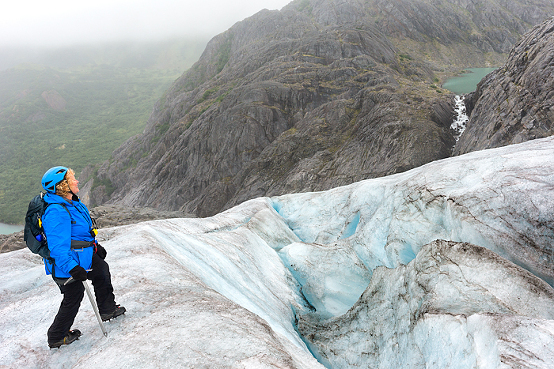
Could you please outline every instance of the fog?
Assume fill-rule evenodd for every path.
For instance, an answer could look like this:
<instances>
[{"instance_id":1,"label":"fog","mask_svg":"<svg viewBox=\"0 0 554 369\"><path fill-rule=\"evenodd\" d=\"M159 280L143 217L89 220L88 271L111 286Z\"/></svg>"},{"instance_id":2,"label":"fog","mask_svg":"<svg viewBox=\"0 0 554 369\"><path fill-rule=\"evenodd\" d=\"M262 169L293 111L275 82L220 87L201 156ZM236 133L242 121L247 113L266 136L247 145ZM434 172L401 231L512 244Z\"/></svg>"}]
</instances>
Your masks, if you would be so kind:
<instances>
[{"instance_id":1,"label":"fog","mask_svg":"<svg viewBox=\"0 0 554 369\"><path fill-rule=\"evenodd\" d=\"M226 30L235 23L248 17L263 9L280 9L292 0L242 0L238 3L225 0L204 0L200 1L180 0L96 0L92 1L56 0L48 1L22 0L3 4L0 20L0 47L57 47L83 44L128 41L154 41L172 37L211 37Z\"/></svg>"}]
</instances>

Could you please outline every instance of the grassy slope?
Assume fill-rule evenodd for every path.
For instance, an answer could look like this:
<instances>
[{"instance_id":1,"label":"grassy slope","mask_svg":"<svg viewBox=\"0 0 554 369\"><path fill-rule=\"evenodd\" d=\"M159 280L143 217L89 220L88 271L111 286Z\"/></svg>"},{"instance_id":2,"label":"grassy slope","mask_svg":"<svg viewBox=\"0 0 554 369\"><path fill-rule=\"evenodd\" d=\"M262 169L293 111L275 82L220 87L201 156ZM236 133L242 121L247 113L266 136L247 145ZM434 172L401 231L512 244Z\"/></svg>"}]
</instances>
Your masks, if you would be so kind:
<instances>
[{"instance_id":1,"label":"grassy slope","mask_svg":"<svg viewBox=\"0 0 554 369\"><path fill-rule=\"evenodd\" d=\"M110 154L128 138L142 131L155 103L184 69L175 69L175 53L170 49L156 51L157 55L150 55L150 61L141 65L120 62L134 58L133 51L126 50L123 55L102 60L109 64L90 63L90 59L84 58L81 66L74 63L70 68L53 68L41 66L23 65L0 72L0 222L13 223L22 223L29 200L41 190L40 181L43 173L51 166L62 165L71 167L78 172L87 165L101 162L109 158ZM52 95L59 104L48 104L47 97ZM199 56L197 47L194 51L196 57L187 56L194 61Z\"/></svg>"}]
</instances>

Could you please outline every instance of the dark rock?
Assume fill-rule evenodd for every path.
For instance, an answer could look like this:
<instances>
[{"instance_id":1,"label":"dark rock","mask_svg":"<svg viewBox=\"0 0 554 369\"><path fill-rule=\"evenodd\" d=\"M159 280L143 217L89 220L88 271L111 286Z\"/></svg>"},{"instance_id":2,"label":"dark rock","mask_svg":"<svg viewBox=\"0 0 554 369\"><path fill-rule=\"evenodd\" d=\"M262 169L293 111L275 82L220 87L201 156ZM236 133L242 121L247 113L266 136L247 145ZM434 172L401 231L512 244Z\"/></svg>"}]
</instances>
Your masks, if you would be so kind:
<instances>
[{"instance_id":1,"label":"dark rock","mask_svg":"<svg viewBox=\"0 0 554 369\"><path fill-rule=\"evenodd\" d=\"M23 231L19 231L21 232L17 232L10 234L6 235L0 234L0 253L8 252L21 249L27 247L23 238Z\"/></svg>"},{"instance_id":2,"label":"dark rock","mask_svg":"<svg viewBox=\"0 0 554 369\"><path fill-rule=\"evenodd\" d=\"M195 217L192 215L177 211L158 211L154 209L146 208L132 208L113 205L103 205L90 210L91 217L95 218L99 229L123 225L133 224L145 221L152 220L178 218L186 218Z\"/></svg>"}]
</instances>

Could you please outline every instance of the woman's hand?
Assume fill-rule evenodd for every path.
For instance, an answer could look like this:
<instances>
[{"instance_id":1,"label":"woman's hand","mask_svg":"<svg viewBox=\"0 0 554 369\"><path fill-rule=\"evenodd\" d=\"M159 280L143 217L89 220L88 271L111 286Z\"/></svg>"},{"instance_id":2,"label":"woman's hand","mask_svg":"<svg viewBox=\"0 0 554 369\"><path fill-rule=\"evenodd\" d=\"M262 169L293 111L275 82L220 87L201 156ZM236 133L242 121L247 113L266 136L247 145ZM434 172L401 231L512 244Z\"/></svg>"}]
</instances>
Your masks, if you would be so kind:
<instances>
[{"instance_id":1,"label":"woman's hand","mask_svg":"<svg viewBox=\"0 0 554 369\"><path fill-rule=\"evenodd\" d=\"M78 265L77 266L70 270L69 272L73 279L80 281L84 281L87 280L88 275L86 270L82 267Z\"/></svg>"}]
</instances>

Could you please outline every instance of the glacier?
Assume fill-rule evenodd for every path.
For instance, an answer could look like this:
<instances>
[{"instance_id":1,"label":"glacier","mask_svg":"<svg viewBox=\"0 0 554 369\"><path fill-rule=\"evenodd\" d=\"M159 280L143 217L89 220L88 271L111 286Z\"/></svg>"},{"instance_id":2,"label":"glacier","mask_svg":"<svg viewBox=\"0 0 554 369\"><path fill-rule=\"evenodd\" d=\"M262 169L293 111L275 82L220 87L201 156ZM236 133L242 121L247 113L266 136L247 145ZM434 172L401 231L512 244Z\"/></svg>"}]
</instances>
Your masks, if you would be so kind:
<instances>
[{"instance_id":1,"label":"glacier","mask_svg":"<svg viewBox=\"0 0 554 369\"><path fill-rule=\"evenodd\" d=\"M108 337L103 337L86 296L74 325L84 333L79 341L58 350L47 349L46 333L61 300L58 288L44 273L40 258L25 249L0 255L0 368L126 368L130 367L235 368L550 368L554 367L554 137L444 159L392 176L367 180L326 191L253 199L212 217L152 221L100 230L100 241L107 250L117 301L126 307L129 313L106 324Z\"/></svg>"}]
</instances>

